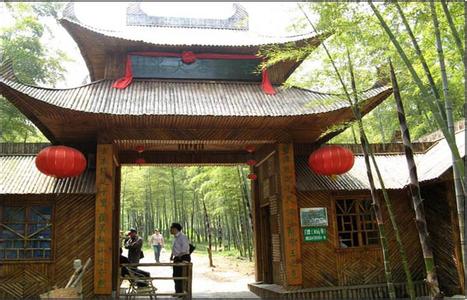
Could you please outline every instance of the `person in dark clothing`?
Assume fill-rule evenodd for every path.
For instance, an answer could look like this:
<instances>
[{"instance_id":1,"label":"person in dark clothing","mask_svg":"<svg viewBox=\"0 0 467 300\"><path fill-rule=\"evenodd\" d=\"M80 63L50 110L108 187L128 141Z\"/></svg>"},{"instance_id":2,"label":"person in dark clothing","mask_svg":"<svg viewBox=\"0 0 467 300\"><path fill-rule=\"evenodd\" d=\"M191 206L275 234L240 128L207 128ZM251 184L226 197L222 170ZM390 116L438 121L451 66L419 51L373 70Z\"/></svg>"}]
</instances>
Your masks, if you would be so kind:
<instances>
[{"instance_id":1,"label":"person in dark clothing","mask_svg":"<svg viewBox=\"0 0 467 300\"><path fill-rule=\"evenodd\" d=\"M122 255L123 251L123 250L120 246L120 258L119 260L120 264L126 264L130 263L128 258ZM124 277L130 274L129 273L127 266L121 266L121 276Z\"/></svg>"},{"instance_id":2,"label":"person in dark clothing","mask_svg":"<svg viewBox=\"0 0 467 300\"><path fill-rule=\"evenodd\" d=\"M128 276L132 277L137 276L142 278L149 277L150 277L151 273L138 269L137 267L133 267L121 266L121 276L123 277ZM120 264L128 264L130 263L129 259L122 254L123 252L122 248L120 248L120 258L119 260ZM144 287L148 286L148 283L144 281L140 281L136 280L136 285L139 287ZM130 279L128 280L132 281L135 279Z\"/></svg>"},{"instance_id":3,"label":"person in dark clothing","mask_svg":"<svg viewBox=\"0 0 467 300\"><path fill-rule=\"evenodd\" d=\"M137 230L133 228L131 228L127 238L124 245L127 250L128 248L128 259L130 263L139 263L140 259L143 257L142 253L142 249L143 241L137 234Z\"/></svg>"},{"instance_id":4,"label":"person in dark clothing","mask_svg":"<svg viewBox=\"0 0 467 300\"><path fill-rule=\"evenodd\" d=\"M171 259L175 263L190 262L191 258L189 250L190 249L189 242L188 238L183 234L181 225L177 223L172 223L170 230L171 234L174 235L174 240L172 250ZM175 284L175 289L176 293L184 293L184 284L187 283L182 280L174 280ZM183 277L185 268L181 266L173 266L173 277Z\"/></svg>"}]
</instances>

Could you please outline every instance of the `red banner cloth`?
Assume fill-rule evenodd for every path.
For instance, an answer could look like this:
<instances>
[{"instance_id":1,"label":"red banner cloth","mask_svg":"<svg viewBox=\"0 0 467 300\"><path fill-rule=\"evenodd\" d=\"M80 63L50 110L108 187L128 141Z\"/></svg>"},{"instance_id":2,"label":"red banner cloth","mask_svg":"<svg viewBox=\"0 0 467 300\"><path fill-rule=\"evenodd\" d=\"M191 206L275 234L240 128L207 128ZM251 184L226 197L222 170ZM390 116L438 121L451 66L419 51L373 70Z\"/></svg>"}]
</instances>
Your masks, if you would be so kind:
<instances>
[{"instance_id":1,"label":"red banner cloth","mask_svg":"<svg viewBox=\"0 0 467 300\"><path fill-rule=\"evenodd\" d=\"M254 59L262 59L254 55L229 54L225 54L203 53L195 54L189 51L187 52L183 52L182 54L169 52L133 52L128 54L125 69L125 74L123 78L118 79L113 83L112 87L119 89L123 89L129 86L133 80L133 76L131 60L132 55L144 56L161 57L180 57L186 63L193 63L197 59L229 59L233 60ZM269 79L268 73L266 68L262 70L262 80L261 87L265 94L272 95L277 94Z\"/></svg>"}]
</instances>

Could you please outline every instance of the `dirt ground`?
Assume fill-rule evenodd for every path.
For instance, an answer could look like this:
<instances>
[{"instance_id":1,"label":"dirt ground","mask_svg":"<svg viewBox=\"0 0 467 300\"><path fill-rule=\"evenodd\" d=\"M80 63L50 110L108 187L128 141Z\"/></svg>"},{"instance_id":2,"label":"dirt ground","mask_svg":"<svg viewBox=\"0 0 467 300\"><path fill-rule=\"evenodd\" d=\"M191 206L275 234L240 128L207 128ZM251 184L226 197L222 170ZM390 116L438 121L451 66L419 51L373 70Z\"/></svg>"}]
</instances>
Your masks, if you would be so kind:
<instances>
[{"instance_id":1,"label":"dirt ground","mask_svg":"<svg viewBox=\"0 0 467 300\"><path fill-rule=\"evenodd\" d=\"M248 290L248 283L254 282L254 264L245 260L217 255L214 256L213 260L215 267L210 269L207 254L195 252L192 254L193 272L193 282L192 286L193 294L193 298L259 298ZM152 277L168 277L172 275L172 267L141 267L141 269L150 272ZM171 280L155 280L154 283L159 292L174 292L174 282ZM151 263L155 262L153 251L145 250L145 256L140 263ZM163 250L160 260L162 262L169 262L170 252ZM127 255L125 250L124 255Z\"/></svg>"}]
</instances>

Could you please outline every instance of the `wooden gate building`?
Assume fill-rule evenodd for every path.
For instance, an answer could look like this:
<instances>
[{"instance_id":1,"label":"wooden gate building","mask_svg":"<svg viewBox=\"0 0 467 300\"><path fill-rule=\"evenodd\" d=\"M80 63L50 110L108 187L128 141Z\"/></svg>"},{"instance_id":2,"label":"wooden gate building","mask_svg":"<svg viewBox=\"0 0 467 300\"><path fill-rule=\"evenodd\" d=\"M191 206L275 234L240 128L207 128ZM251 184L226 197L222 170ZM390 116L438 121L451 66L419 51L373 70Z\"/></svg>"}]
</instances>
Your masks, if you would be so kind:
<instances>
[{"instance_id":1,"label":"wooden gate building","mask_svg":"<svg viewBox=\"0 0 467 300\"><path fill-rule=\"evenodd\" d=\"M251 156L244 147L253 146L256 165L251 168L259 177L252 183L257 283L250 285L250 289L260 295L271 297L315 297L344 295L355 298L366 295L376 298L385 296L381 252L368 203L368 189L361 177L348 177L333 181L311 174L304 161L306 155L337 134L332 128L353 120L352 112L344 97L297 88L280 86L303 61L286 60L262 70L258 52L269 47L295 47L312 52L327 35L315 33L289 37L260 36L248 29L248 13L239 5L234 5L234 15L225 19L192 19L147 15L137 3L127 8L127 26L110 31L94 28L79 21L70 3L60 21L76 42L87 65L92 83L75 88L53 89L28 85L18 82L10 65L3 65L0 76L0 93L33 122L52 143L76 147L88 158L88 169L81 176L69 179L54 179L39 173L34 166L34 154L47 145L1 145L2 174L0 185L0 298L19 298L36 296L55 285L64 285L66 265L76 258L93 260L93 267L84 281L85 296L110 296L117 290L120 174L121 166L134 164L139 157L149 164L244 164ZM409 253L414 254L411 264L419 281L423 279L423 266L411 208L405 185L401 183L395 189L398 217L407 227L404 237ZM377 84L360 94L363 113L368 112L392 94L392 88L383 84ZM450 277L449 290L461 284L461 270L453 269L452 257L459 258L455 242L448 252L438 253ZM400 260L393 254L400 295L404 293ZM455 238L459 233L451 219L438 220ZM433 200L433 205L440 205L450 217L453 212L450 195L445 204ZM320 226L302 226L305 219L311 222L321 215ZM141 155L134 149L141 145L146 150ZM426 292L421 282L418 286L419 295ZM441 177L448 169L442 169L435 177Z\"/></svg>"}]
</instances>

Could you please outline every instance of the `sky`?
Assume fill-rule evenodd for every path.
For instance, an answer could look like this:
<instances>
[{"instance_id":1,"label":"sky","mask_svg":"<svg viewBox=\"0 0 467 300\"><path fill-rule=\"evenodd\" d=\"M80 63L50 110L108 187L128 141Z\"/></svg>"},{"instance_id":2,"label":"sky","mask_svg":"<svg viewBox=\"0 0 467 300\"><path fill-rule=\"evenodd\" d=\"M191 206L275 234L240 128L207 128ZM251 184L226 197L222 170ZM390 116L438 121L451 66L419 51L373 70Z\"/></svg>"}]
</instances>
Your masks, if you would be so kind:
<instances>
[{"instance_id":1,"label":"sky","mask_svg":"<svg viewBox=\"0 0 467 300\"><path fill-rule=\"evenodd\" d=\"M249 22L250 30L264 35L281 36L293 35L313 31L309 28L297 30L293 25L295 20L304 16L299 10L296 2L240 2L249 14ZM150 15L174 16L200 18L227 18L233 14L233 2L142 2L141 9ZM126 18L126 8L130 2L75 2L75 12L78 19L83 23L97 28L118 30L120 26L125 26ZM57 83L56 87L70 87L83 84L87 76L87 69L76 44L63 27L52 20L44 20L50 28L53 38L48 42L53 47L62 49L71 58L70 62L64 63L67 73L64 81ZM13 21L6 14L6 10L2 9L2 3L0 3L0 25L7 25Z\"/></svg>"}]
</instances>

